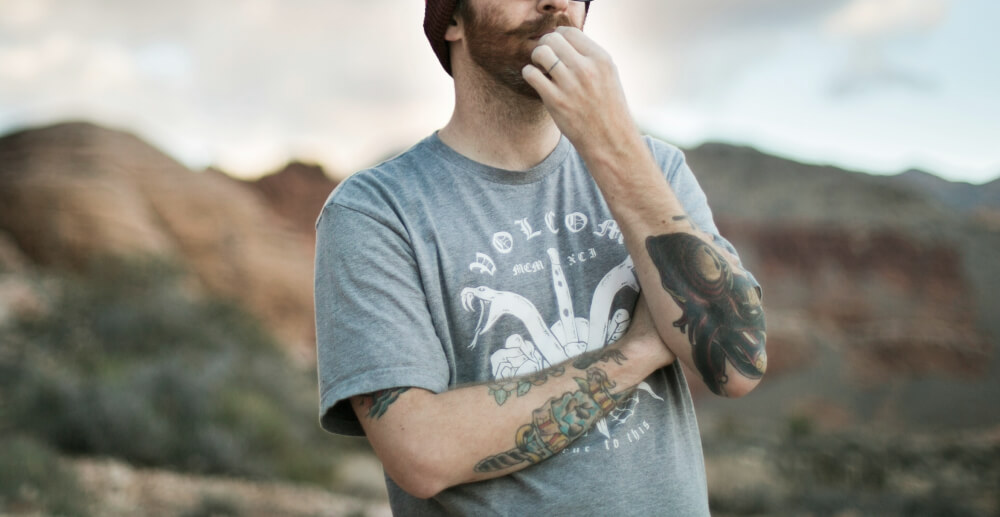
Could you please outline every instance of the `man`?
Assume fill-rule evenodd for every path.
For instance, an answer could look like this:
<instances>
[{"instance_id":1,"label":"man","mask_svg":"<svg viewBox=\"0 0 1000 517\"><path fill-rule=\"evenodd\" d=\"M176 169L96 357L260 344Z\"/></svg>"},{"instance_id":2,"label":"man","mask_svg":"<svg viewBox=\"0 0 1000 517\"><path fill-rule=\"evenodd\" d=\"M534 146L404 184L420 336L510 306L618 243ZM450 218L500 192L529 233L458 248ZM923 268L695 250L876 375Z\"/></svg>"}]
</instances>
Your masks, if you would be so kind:
<instances>
[{"instance_id":1,"label":"man","mask_svg":"<svg viewBox=\"0 0 1000 517\"><path fill-rule=\"evenodd\" d=\"M588 4L567 0L460 0L428 0L424 28L445 70L455 79L455 108L450 123L400 156L349 178L331 195L317 223L316 301L322 426L331 432L366 435L385 468L392 509L399 515L709 515L701 444L688 388L677 358L692 368L715 393L739 397L754 388L765 370L764 323L757 284L715 227L704 196L677 148L640 136L629 113L613 62L582 30Z\"/></svg>"}]
</instances>

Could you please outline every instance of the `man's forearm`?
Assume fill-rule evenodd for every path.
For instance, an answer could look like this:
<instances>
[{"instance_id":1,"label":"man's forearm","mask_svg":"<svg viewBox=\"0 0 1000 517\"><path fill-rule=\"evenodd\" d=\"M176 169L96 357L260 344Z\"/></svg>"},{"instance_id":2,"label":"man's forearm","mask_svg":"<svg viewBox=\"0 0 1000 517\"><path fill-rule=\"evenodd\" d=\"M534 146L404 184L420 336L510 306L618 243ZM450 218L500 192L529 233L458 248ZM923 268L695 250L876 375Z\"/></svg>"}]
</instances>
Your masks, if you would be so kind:
<instances>
[{"instance_id":1,"label":"man's forearm","mask_svg":"<svg viewBox=\"0 0 1000 517\"><path fill-rule=\"evenodd\" d=\"M621 229L658 329L663 340L684 363L701 374L703 380L714 393L730 396L741 396L753 388L766 370L765 321L759 292L752 284L736 257L716 244L711 236L694 226L637 132L618 143L581 152Z\"/></svg>"},{"instance_id":2,"label":"man's forearm","mask_svg":"<svg viewBox=\"0 0 1000 517\"><path fill-rule=\"evenodd\" d=\"M685 211L671 189L641 137L628 108L615 65L609 54L577 28L561 27L542 37L532 54L532 63L521 70L525 80L537 91L555 124L576 147L594 178L623 233L662 339L681 360L699 372L715 393L739 396L754 387L765 369L763 314L758 293L743 292L746 275L735 258L715 245L711 237L687 224ZM727 266L724 293L703 293L695 281L719 276L709 266L718 256ZM695 269L665 259L691 249L714 252L709 259L695 252ZM682 234L692 235L705 244L693 247L685 238L670 238ZM714 295L706 304L700 298L693 307L688 302L702 294ZM740 303L738 310L727 310L724 304ZM565 63L550 74L554 62ZM739 362L738 369L729 366Z\"/></svg>"},{"instance_id":3,"label":"man's forearm","mask_svg":"<svg viewBox=\"0 0 1000 517\"><path fill-rule=\"evenodd\" d=\"M588 431L652 372L670 361L669 353L651 328L645 337L624 338L617 343L530 376L509 381L514 387L506 397L497 397L497 389L510 389L496 384L470 385L439 394L417 389L387 391L367 396L355 397L352 401L369 438L390 477L405 490L418 497L429 497L450 486L509 474L555 455Z\"/></svg>"}]
</instances>

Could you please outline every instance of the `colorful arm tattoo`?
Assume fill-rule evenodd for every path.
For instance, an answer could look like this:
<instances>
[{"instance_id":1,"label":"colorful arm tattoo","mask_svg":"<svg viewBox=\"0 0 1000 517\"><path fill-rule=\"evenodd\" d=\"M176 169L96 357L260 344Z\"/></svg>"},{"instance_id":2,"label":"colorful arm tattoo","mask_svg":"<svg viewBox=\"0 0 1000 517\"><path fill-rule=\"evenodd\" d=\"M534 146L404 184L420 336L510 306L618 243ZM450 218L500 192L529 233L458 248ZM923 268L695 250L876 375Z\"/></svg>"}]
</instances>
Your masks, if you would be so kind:
<instances>
[{"instance_id":1,"label":"colorful arm tattoo","mask_svg":"<svg viewBox=\"0 0 1000 517\"><path fill-rule=\"evenodd\" d=\"M567 372L565 367L558 366L553 367L533 374L506 380L498 380L487 385L492 396L497 402L497 406L501 406L516 392L518 397L522 397L530 392L532 386L540 386L548 381L550 377L558 377ZM573 359L573 368L584 370L600 362L614 361L620 366L627 358L619 349L609 347L579 355Z\"/></svg>"},{"instance_id":2,"label":"colorful arm tattoo","mask_svg":"<svg viewBox=\"0 0 1000 517\"><path fill-rule=\"evenodd\" d=\"M661 284L682 310L682 317L672 324L686 334L693 348L693 360L705 383L715 393L724 395L727 381L726 364L732 365L739 374L751 379L759 379L766 369L765 334L765 320L759 292L746 275L734 272L725 258L709 244L697 236L685 232L649 237L646 241L646 248L661 277Z\"/></svg>"},{"instance_id":3,"label":"colorful arm tattoo","mask_svg":"<svg viewBox=\"0 0 1000 517\"><path fill-rule=\"evenodd\" d=\"M490 395L494 397L498 405L503 405L515 392L520 397L526 395L530 390L532 386L540 386L546 383L550 377L559 377L565 373L565 368L561 366L557 366L526 376L504 380L498 380L487 385ZM584 370L597 363L613 361L621 366L627 358L618 348L606 348L583 354L573 359L572 366L577 369Z\"/></svg>"},{"instance_id":4,"label":"colorful arm tattoo","mask_svg":"<svg viewBox=\"0 0 1000 517\"><path fill-rule=\"evenodd\" d=\"M555 377L562 376L565 372L565 368L561 366L556 366L527 376L504 380L498 380L487 385L490 395L493 396L498 406L502 406L512 393L516 393L518 397L526 395L530 390L532 386L540 386L548 381L550 376Z\"/></svg>"},{"instance_id":5,"label":"colorful arm tattoo","mask_svg":"<svg viewBox=\"0 0 1000 517\"><path fill-rule=\"evenodd\" d=\"M374 419L379 419L385 414L388 409L398 398L403 393L409 390L411 387L400 387L398 388L386 389L367 394L362 397L362 405L370 405L367 416Z\"/></svg>"},{"instance_id":6,"label":"colorful arm tattoo","mask_svg":"<svg viewBox=\"0 0 1000 517\"><path fill-rule=\"evenodd\" d=\"M568 392L557 398L550 399L542 406L532 412L531 422L523 425L517 430L515 437L516 448L484 459L475 466L475 472L494 472L524 463L537 463L556 454L585 433L601 418L613 409L619 400L629 395L631 391L615 394L610 391L616 384L608 379L607 374L599 368L592 368L586 371L586 378L574 378L580 389L575 392Z\"/></svg>"}]
</instances>

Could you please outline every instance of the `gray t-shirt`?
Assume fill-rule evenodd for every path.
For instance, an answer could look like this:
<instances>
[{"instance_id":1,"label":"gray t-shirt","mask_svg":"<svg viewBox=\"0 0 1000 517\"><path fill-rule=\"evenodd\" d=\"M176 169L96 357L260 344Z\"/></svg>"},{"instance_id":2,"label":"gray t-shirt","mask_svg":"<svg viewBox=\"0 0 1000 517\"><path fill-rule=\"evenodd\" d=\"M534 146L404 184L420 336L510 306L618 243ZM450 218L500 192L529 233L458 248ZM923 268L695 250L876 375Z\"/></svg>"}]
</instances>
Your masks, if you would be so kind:
<instances>
[{"instance_id":1,"label":"gray t-shirt","mask_svg":"<svg viewBox=\"0 0 1000 517\"><path fill-rule=\"evenodd\" d=\"M318 220L315 284L321 425L330 432L360 436L362 429L347 400L351 396L408 385L438 393L463 385L500 380L537 371L618 339L627 326L640 290L621 233L581 157L564 137L544 162L524 173L486 167L457 153L433 134L396 158L351 176L331 194ZM387 478L391 505L396 515L708 515L706 480L698 427L684 374L677 363L652 374L630 399L571 446L555 456L505 477L453 487L426 501L412 497ZM695 225L714 235L718 234L704 195L678 148L653 139L646 139L658 163ZM493 396L483 385L483 398ZM718 243L733 248L719 236Z\"/></svg>"}]
</instances>

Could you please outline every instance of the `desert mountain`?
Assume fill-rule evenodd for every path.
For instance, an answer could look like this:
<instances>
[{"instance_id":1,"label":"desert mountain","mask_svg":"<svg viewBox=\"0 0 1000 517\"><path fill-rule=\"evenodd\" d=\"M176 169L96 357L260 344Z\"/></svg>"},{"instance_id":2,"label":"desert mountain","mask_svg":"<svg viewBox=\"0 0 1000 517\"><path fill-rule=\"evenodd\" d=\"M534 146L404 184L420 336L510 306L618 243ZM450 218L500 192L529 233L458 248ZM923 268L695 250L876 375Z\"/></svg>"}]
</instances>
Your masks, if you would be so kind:
<instances>
[{"instance_id":1,"label":"desert mountain","mask_svg":"<svg viewBox=\"0 0 1000 517\"><path fill-rule=\"evenodd\" d=\"M995 316L1000 310L1000 230L978 215L1000 202L992 192L996 185L953 184L935 177L918 185L911 174L894 177L872 176L831 167L800 164L741 147L709 143L687 152L688 160L707 194L722 233L732 240L764 288L769 330L768 347L772 373L789 372L767 378L759 389L737 405L704 397L705 414L716 408L720 414L773 417L777 411L809 418L822 425L845 426L866 423L940 428L986 425L1000 423L1000 412L987 409L986 398L1000 395L1000 359L995 348L1000 332ZM959 211L955 199L960 196L977 207Z\"/></svg>"},{"instance_id":2,"label":"desert mountain","mask_svg":"<svg viewBox=\"0 0 1000 517\"><path fill-rule=\"evenodd\" d=\"M916 169L912 169L898 175L898 181L926 194L941 202L950 208L960 213L970 213L981 210L1000 210L1000 177L983 185L974 185L963 182L951 182L927 172Z\"/></svg>"},{"instance_id":3,"label":"desert mountain","mask_svg":"<svg viewBox=\"0 0 1000 517\"><path fill-rule=\"evenodd\" d=\"M216 172L193 173L178 162L133 135L80 121L18 132L0 139L0 227L29 259L42 267L79 268L108 255L154 255L177 261L190 269L199 288L244 303L301 357L311 357L314 337L311 291L312 268L311 235L305 236L279 217L269 203L252 186Z\"/></svg>"},{"instance_id":4,"label":"desert mountain","mask_svg":"<svg viewBox=\"0 0 1000 517\"><path fill-rule=\"evenodd\" d=\"M252 183L252 186L260 192L275 211L290 222L295 229L307 232L311 240L314 233L314 225L320 210L336 183L330 179L322 167L314 164L308 164L296 161L288 164L280 170L265 176Z\"/></svg>"}]
</instances>

